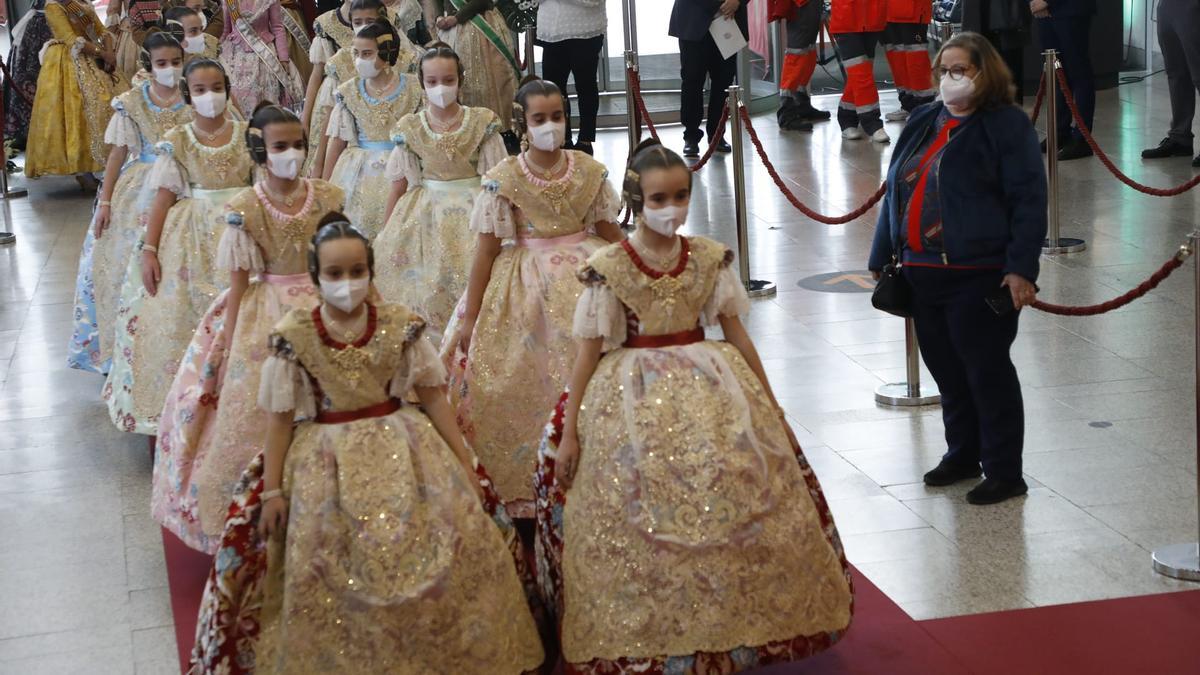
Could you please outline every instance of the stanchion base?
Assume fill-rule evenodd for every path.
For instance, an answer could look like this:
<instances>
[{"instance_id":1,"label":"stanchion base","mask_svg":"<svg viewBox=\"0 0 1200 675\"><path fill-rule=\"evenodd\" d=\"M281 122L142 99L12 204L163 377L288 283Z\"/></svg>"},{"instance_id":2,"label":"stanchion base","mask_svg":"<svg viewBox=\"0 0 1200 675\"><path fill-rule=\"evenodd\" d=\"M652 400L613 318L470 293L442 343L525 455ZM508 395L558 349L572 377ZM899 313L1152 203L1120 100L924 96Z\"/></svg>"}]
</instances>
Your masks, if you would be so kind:
<instances>
[{"instance_id":1,"label":"stanchion base","mask_svg":"<svg viewBox=\"0 0 1200 675\"><path fill-rule=\"evenodd\" d=\"M751 279L749 283L748 295L752 298L770 297L776 295L777 291L775 283L764 280L757 280Z\"/></svg>"},{"instance_id":2,"label":"stanchion base","mask_svg":"<svg viewBox=\"0 0 1200 675\"><path fill-rule=\"evenodd\" d=\"M28 195L28 191L24 188L10 188L7 192L0 194L0 198L5 199L10 199L26 197Z\"/></svg>"},{"instance_id":3,"label":"stanchion base","mask_svg":"<svg viewBox=\"0 0 1200 675\"><path fill-rule=\"evenodd\" d=\"M1182 580L1200 582L1200 543L1187 543L1159 547L1152 552L1153 570L1159 574Z\"/></svg>"},{"instance_id":4,"label":"stanchion base","mask_svg":"<svg viewBox=\"0 0 1200 675\"><path fill-rule=\"evenodd\" d=\"M1049 255L1067 254L1080 252L1086 249L1086 243L1084 240L1075 238L1059 238L1054 246L1049 239L1043 241L1042 254Z\"/></svg>"},{"instance_id":5,"label":"stanchion base","mask_svg":"<svg viewBox=\"0 0 1200 675\"><path fill-rule=\"evenodd\" d=\"M14 244L16 240L15 234L8 232L0 232L0 245Z\"/></svg>"},{"instance_id":6,"label":"stanchion base","mask_svg":"<svg viewBox=\"0 0 1200 675\"><path fill-rule=\"evenodd\" d=\"M906 382L882 384L875 390L875 400L877 404L896 407L909 407L940 404L940 393L933 385L921 385L920 390L920 395L915 397L909 396L909 388Z\"/></svg>"}]
</instances>

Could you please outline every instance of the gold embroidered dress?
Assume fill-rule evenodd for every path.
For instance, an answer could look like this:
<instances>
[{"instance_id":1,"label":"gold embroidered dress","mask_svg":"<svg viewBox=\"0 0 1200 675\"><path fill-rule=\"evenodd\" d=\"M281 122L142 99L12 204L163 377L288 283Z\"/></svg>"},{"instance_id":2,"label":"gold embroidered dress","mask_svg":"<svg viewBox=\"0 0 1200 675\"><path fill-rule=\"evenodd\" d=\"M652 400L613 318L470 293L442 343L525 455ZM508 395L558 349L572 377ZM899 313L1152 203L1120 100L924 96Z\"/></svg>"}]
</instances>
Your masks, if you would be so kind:
<instances>
[{"instance_id":1,"label":"gold embroidered dress","mask_svg":"<svg viewBox=\"0 0 1200 675\"><path fill-rule=\"evenodd\" d=\"M158 148L159 155L148 182L153 190L165 188L175 193L178 200L167 213L157 249L162 276L155 296L146 293L141 276L140 254L131 256L118 311L113 365L103 391L113 423L122 430L155 436L163 404L180 362L197 326L218 293L228 285L228 274L220 274L216 267L217 245L225 228L224 204L252 182L253 164L244 140L246 123L234 120L230 141L219 148L200 144L190 123L168 130Z\"/></svg>"},{"instance_id":2,"label":"gold embroidered dress","mask_svg":"<svg viewBox=\"0 0 1200 675\"><path fill-rule=\"evenodd\" d=\"M461 85L461 102L467 106L488 108L496 113L505 132L512 127L514 99L520 77L509 57L514 56L512 32L499 11L493 8L485 11L466 23L457 25L448 31L437 30L439 39L450 45L460 57L466 73ZM440 0L446 11L455 11L454 3L450 0ZM493 37L506 46L503 53L494 42Z\"/></svg>"},{"instance_id":3,"label":"gold embroidered dress","mask_svg":"<svg viewBox=\"0 0 1200 675\"><path fill-rule=\"evenodd\" d=\"M89 226L81 254L77 282L75 318L76 326L68 354L68 362L72 367L104 374L109 370L120 294L130 258L136 254L135 245L145 226L145 216L155 193L148 186L148 178L156 157L154 148L166 131L191 119L193 110L181 100L167 108L156 105L150 98L151 83L146 82L112 99L111 105L114 111L105 133L105 142L110 146L127 148L127 159L119 174L111 196L110 224L98 240L95 236L94 222Z\"/></svg>"},{"instance_id":4,"label":"gold embroidered dress","mask_svg":"<svg viewBox=\"0 0 1200 675\"><path fill-rule=\"evenodd\" d=\"M112 111L110 100L130 87L128 81L104 72L97 64L96 59L83 53L85 43L98 43L106 30L90 4L81 0L54 0L46 4L45 15L53 36L41 52L41 66L27 141L25 174L31 178L47 175L68 175L102 170L108 154L104 134Z\"/></svg>"},{"instance_id":5,"label":"gold embroidered dress","mask_svg":"<svg viewBox=\"0 0 1200 675\"><path fill-rule=\"evenodd\" d=\"M240 301L232 344L225 344L223 331L227 313L227 291L222 293L205 314L184 356L166 399L159 425L153 481L152 512L157 521L192 548L215 554L235 484L254 456L262 450L262 430L266 428L266 414L255 404L270 333L283 315L295 308L310 309L318 304L318 294L308 272L307 249L321 219L328 213L342 209L342 189L320 180L306 180L303 207L293 216L286 215L270 203L261 183L241 191L227 204L226 226L218 247L217 264L221 270L246 270L254 276Z\"/></svg>"},{"instance_id":6,"label":"gold embroidered dress","mask_svg":"<svg viewBox=\"0 0 1200 675\"><path fill-rule=\"evenodd\" d=\"M580 454L578 470L561 512L561 567L547 566L560 575L560 625L564 657L574 672L611 672L615 662L633 671L677 672L689 662L696 672L725 673L783 660L794 660L828 647L849 627L853 605L849 574L836 530L816 480L799 449L793 447L774 405L738 350L728 343L704 339L702 326L718 325L720 316L736 316L749 310L748 298L731 265L733 252L710 239L683 238L677 266L665 272L646 266L629 241L607 246L591 256L580 276L586 287L576 309L574 331L579 338L603 338L605 351L584 393L577 426ZM539 512L540 537L556 518Z\"/></svg>"},{"instance_id":7,"label":"gold embroidered dress","mask_svg":"<svg viewBox=\"0 0 1200 675\"><path fill-rule=\"evenodd\" d=\"M461 315L457 309L442 343L442 353L451 365L451 401L456 405L461 427L490 473L512 516L532 517L532 482L537 448L546 417L569 378L577 346L571 334L571 319L581 288L574 276L577 268L606 241L595 235L595 223L617 220L621 200L608 182L606 167L583 153L566 151L568 167L562 179L546 181L534 176L521 156L508 158L486 175L472 215L471 230L509 240L495 260L465 360L458 349Z\"/></svg>"},{"instance_id":8,"label":"gold embroidered dress","mask_svg":"<svg viewBox=\"0 0 1200 675\"><path fill-rule=\"evenodd\" d=\"M387 175L391 182L407 179L408 188L375 241L376 261L375 286L386 300L407 305L426 319L431 338L439 341L460 296L465 292L477 238L469 229L470 216L481 185L480 177L509 156L499 134L500 126L494 113L486 108L465 108L459 129L437 134L429 126L426 111L402 117L391 136L396 145L389 161Z\"/></svg>"},{"instance_id":9,"label":"gold embroidered dress","mask_svg":"<svg viewBox=\"0 0 1200 675\"><path fill-rule=\"evenodd\" d=\"M267 411L294 411L300 421L284 464L282 490L290 506L286 537L270 540L255 661L256 672L390 673L395 674L464 673L515 674L537 668L544 655L513 560L501 534L470 486L471 476L418 407L399 403L416 386L440 386L446 375L431 344L422 337L423 321L401 305L370 306L366 332L354 345L333 341L321 323L319 309L291 311L277 326L263 374L259 405Z\"/></svg>"},{"instance_id":10,"label":"gold embroidered dress","mask_svg":"<svg viewBox=\"0 0 1200 675\"><path fill-rule=\"evenodd\" d=\"M422 92L416 76L398 72L399 81L393 92L378 100L367 93L365 80L357 76L338 87L337 102L330 116L329 135L347 142L347 146L338 159L329 181L343 188L347 196L345 213L352 223L373 239L383 226L387 199L391 189L385 170L389 156L394 146L391 137L391 129L401 117L416 111L422 99Z\"/></svg>"}]
</instances>

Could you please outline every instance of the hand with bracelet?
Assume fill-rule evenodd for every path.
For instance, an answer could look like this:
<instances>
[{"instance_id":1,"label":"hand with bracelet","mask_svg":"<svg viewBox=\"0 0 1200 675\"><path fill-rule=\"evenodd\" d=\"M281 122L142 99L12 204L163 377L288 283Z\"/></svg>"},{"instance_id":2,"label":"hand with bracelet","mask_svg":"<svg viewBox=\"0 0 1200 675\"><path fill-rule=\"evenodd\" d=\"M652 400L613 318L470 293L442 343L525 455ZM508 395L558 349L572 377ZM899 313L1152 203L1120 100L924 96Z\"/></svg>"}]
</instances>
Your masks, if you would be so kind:
<instances>
[{"instance_id":1,"label":"hand with bracelet","mask_svg":"<svg viewBox=\"0 0 1200 675\"><path fill-rule=\"evenodd\" d=\"M94 222L94 237L99 240L110 224L111 220L111 202L108 198L103 198L98 201Z\"/></svg>"},{"instance_id":2,"label":"hand with bracelet","mask_svg":"<svg viewBox=\"0 0 1200 675\"><path fill-rule=\"evenodd\" d=\"M281 534L285 531L287 523L289 506L288 501L283 495L281 489L276 488L263 491L261 498L262 509L258 526L259 533L265 539L271 538L277 533Z\"/></svg>"},{"instance_id":3,"label":"hand with bracelet","mask_svg":"<svg viewBox=\"0 0 1200 675\"><path fill-rule=\"evenodd\" d=\"M157 255L158 251L157 246L144 242L139 242L139 248L141 252L142 279L146 292L151 296L155 296L162 278L161 269Z\"/></svg>"}]
</instances>

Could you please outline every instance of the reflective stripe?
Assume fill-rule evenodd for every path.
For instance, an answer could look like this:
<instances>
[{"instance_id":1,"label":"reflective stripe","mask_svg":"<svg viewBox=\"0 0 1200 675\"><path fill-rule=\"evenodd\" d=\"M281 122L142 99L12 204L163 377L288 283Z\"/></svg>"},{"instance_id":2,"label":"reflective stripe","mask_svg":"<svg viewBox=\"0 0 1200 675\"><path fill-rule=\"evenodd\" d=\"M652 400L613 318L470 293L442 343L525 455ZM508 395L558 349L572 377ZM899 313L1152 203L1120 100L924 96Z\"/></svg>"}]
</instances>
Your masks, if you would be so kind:
<instances>
[{"instance_id":1,"label":"reflective stripe","mask_svg":"<svg viewBox=\"0 0 1200 675\"><path fill-rule=\"evenodd\" d=\"M801 55L813 52L815 49L815 45L811 44L805 47L797 48L785 48L785 55Z\"/></svg>"},{"instance_id":2,"label":"reflective stripe","mask_svg":"<svg viewBox=\"0 0 1200 675\"><path fill-rule=\"evenodd\" d=\"M853 66L865 63L871 63L872 60L866 56L858 56L843 60L843 66L848 69Z\"/></svg>"}]
</instances>

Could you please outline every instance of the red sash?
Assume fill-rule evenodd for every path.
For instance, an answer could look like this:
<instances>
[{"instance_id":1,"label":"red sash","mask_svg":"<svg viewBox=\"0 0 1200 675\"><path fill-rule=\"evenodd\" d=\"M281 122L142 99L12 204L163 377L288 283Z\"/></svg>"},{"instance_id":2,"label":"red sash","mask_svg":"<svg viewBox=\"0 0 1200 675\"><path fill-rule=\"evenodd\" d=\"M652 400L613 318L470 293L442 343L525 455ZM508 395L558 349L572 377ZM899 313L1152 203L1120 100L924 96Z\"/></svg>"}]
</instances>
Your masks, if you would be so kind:
<instances>
[{"instance_id":1,"label":"red sash","mask_svg":"<svg viewBox=\"0 0 1200 675\"><path fill-rule=\"evenodd\" d=\"M629 335L623 345L627 348L660 348L672 346L682 346L706 340L703 328L698 326L692 330L675 333L656 335Z\"/></svg>"},{"instance_id":2,"label":"red sash","mask_svg":"<svg viewBox=\"0 0 1200 675\"><path fill-rule=\"evenodd\" d=\"M400 399L393 398L377 404L356 410L331 412L321 412L316 416L315 421L321 424L342 424L364 419L387 416L399 410L403 405Z\"/></svg>"}]
</instances>

